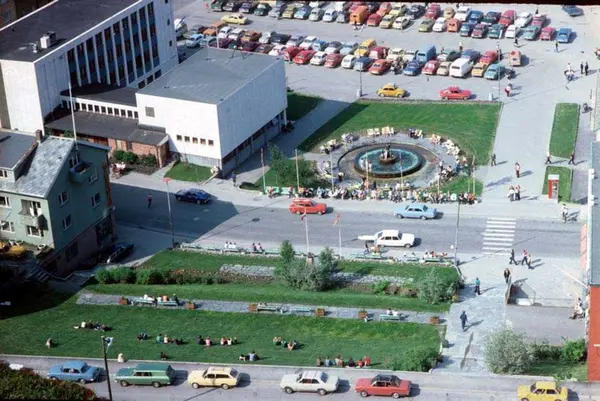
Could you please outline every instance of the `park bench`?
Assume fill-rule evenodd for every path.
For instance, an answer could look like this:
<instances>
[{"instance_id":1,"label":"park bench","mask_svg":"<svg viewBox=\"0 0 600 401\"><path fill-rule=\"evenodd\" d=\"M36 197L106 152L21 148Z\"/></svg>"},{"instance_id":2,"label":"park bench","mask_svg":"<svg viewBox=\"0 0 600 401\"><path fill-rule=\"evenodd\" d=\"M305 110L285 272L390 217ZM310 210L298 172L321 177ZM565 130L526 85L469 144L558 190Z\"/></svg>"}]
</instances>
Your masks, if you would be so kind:
<instances>
[{"instance_id":1,"label":"park bench","mask_svg":"<svg viewBox=\"0 0 600 401\"><path fill-rule=\"evenodd\" d=\"M245 249L240 247L222 247L224 248L220 248L220 252L223 253L244 253L245 251Z\"/></svg>"},{"instance_id":2,"label":"park bench","mask_svg":"<svg viewBox=\"0 0 600 401\"><path fill-rule=\"evenodd\" d=\"M139 297L133 297L135 298L130 298L130 301L132 305L154 305L154 301L151 299Z\"/></svg>"},{"instance_id":3,"label":"park bench","mask_svg":"<svg viewBox=\"0 0 600 401\"><path fill-rule=\"evenodd\" d=\"M263 254L268 255L279 255L280 253L279 249L264 249Z\"/></svg>"},{"instance_id":4,"label":"park bench","mask_svg":"<svg viewBox=\"0 0 600 401\"><path fill-rule=\"evenodd\" d=\"M419 262L419 258L417 257L403 257L401 261L404 262Z\"/></svg>"},{"instance_id":5,"label":"park bench","mask_svg":"<svg viewBox=\"0 0 600 401\"><path fill-rule=\"evenodd\" d=\"M263 311L274 312L282 312L283 314L283 309L282 305L262 304L258 304L257 307L257 312Z\"/></svg>"},{"instance_id":6,"label":"park bench","mask_svg":"<svg viewBox=\"0 0 600 401\"><path fill-rule=\"evenodd\" d=\"M403 316L401 314L395 315L380 314L379 317L379 321L399 321L403 320Z\"/></svg>"},{"instance_id":7,"label":"park bench","mask_svg":"<svg viewBox=\"0 0 600 401\"><path fill-rule=\"evenodd\" d=\"M160 301L160 299L157 303L158 306L175 306L175 307L179 306L178 303L172 300L166 301Z\"/></svg>"},{"instance_id":8,"label":"park bench","mask_svg":"<svg viewBox=\"0 0 600 401\"><path fill-rule=\"evenodd\" d=\"M293 307L292 310L293 313L313 313L314 311L314 309L310 307L306 307L298 306L297 307Z\"/></svg>"},{"instance_id":9,"label":"park bench","mask_svg":"<svg viewBox=\"0 0 600 401\"><path fill-rule=\"evenodd\" d=\"M423 263L441 263L442 261L442 259L440 258L424 258L423 261Z\"/></svg>"}]
</instances>

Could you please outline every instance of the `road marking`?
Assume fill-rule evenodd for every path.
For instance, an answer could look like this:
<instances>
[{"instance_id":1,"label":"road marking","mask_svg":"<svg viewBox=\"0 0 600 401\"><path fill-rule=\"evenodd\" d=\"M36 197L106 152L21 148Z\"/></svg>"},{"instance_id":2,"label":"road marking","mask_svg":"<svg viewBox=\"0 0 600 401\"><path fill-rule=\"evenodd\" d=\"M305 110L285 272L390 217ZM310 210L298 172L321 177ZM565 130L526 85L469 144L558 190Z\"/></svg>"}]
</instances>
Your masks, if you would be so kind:
<instances>
[{"instance_id":1,"label":"road marking","mask_svg":"<svg viewBox=\"0 0 600 401\"><path fill-rule=\"evenodd\" d=\"M483 240L482 253L488 255L503 256L509 254L514 242L516 223L516 219L502 218L487 218L486 227L483 233Z\"/></svg>"},{"instance_id":2,"label":"road marking","mask_svg":"<svg viewBox=\"0 0 600 401\"><path fill-rule=\"evenodd\" d=\"M488 218L487 221L505 221L516 222L516 220L512 218L502 218L497 217L493 218Z\"/></svg>"}]
</instances>

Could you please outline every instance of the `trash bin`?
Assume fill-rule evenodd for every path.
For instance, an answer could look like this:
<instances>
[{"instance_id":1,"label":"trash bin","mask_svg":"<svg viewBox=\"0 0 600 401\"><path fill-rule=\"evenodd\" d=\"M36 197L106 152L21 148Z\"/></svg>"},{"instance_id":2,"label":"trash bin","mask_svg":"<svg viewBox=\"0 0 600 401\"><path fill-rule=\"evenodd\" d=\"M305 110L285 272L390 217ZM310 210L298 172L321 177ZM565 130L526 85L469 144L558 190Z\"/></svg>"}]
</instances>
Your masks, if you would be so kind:
<instances>
[{"instance_id":1,"label":"trash bin","mask_svg":"<svg viewBox=\"0 0 600 401\"><path fill-rule=\"evenodd\" d=\"M494 97L492 93L489 93L488 99L490 102L494 100Z\"/></svg>"},{"instance_id":2,"label":"trash bin","mask_svg":"<svg viewBox=\"0 0 600 401\"><path fill-rule=\"evenodd\" d=\"M363 97L362 96L362 93L360 89L357 89L356 93L356 97L359 98Z\"/></svg>"}]
</instances>

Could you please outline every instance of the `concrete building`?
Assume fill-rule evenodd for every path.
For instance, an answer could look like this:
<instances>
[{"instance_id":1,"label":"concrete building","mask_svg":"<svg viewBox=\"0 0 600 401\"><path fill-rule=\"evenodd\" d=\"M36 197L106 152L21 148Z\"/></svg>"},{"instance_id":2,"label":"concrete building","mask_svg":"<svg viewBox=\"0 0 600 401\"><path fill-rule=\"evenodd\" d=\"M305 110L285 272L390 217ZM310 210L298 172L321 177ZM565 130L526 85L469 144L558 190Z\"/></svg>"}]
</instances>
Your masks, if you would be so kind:
<instances>
[{"instance_id":1,"label":"concrete building","mask_svg":"<svg viewBox=\"0 0 600 401\"><path fill-rule=\"evenodd\" d=\"M0 28L9 24L17 19L17 6L14 0L0 0Z\"/></svg>"},{"instance_id":2,"label":"concrete building","mask_svg":"<svg viewBox=\"0 0 600 401\"><path fill-rule=\"evenodd\" d=\"M0 132L0 240L22 241L32 246L45 246L51 249L40 262L48 272L64 276L76 269L80 263L112 243L114 236L114 216L110 191L109 170L106 147L84 142L77 143L71 139L55 137L42 138L41 131L37 137L4 130Z\"/></svg>"},{"instance_id":3,"label":"concrete building","mask_svg":"<svg viewBox=\"0 0 600 401\"><path fill-rule=\"evenodd\" d=\"M586 318L586 332L588 363L588 381L600 381L600 248L596 245L600 239L600 136L597 141L592 143L588 187L588 221L582 230L582 244L581 248L582 262L588 285L588 295L585 303L588 307L588 312Z\"/></svg>"},{"instance_id":4,"label":"concrete building","mask_svg":"<svg viewBox=\"0 0 600 401\"><path fill-rule=\"evenodd\" d=\"M43 130L45 120L62 102L62 92L68 89L69 82L75 87L96 83L141 88L177 64L178 58L171 5L168 0L57 0L0 29L0 127L26 132Z\"/></svg>"}]
</instances>

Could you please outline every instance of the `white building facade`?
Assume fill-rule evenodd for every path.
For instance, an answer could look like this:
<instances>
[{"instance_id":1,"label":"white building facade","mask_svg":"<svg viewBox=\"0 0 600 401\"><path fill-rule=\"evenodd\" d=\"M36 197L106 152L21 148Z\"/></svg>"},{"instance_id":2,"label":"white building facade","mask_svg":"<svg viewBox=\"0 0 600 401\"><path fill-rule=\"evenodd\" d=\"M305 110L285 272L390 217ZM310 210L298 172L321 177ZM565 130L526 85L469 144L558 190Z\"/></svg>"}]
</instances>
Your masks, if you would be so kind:
<instances>
[{"instance_id":1,"label":"white building facade","mask_svg":"<svg viewBox=\"0 0 600 401\"><path fill-rule=\"evenodd\" d=\"M170 1L164 0L58 0L11 24L0 30L0 127L9 129L32 132L44 129L44 120L61 102L61 92L68 88L69 82L74 87L95 83L142 88L178 64L177 46L173 24L173 16ZM55 33L46 36L42 38L46 32Z\"/></svg>"}]
</instances>

